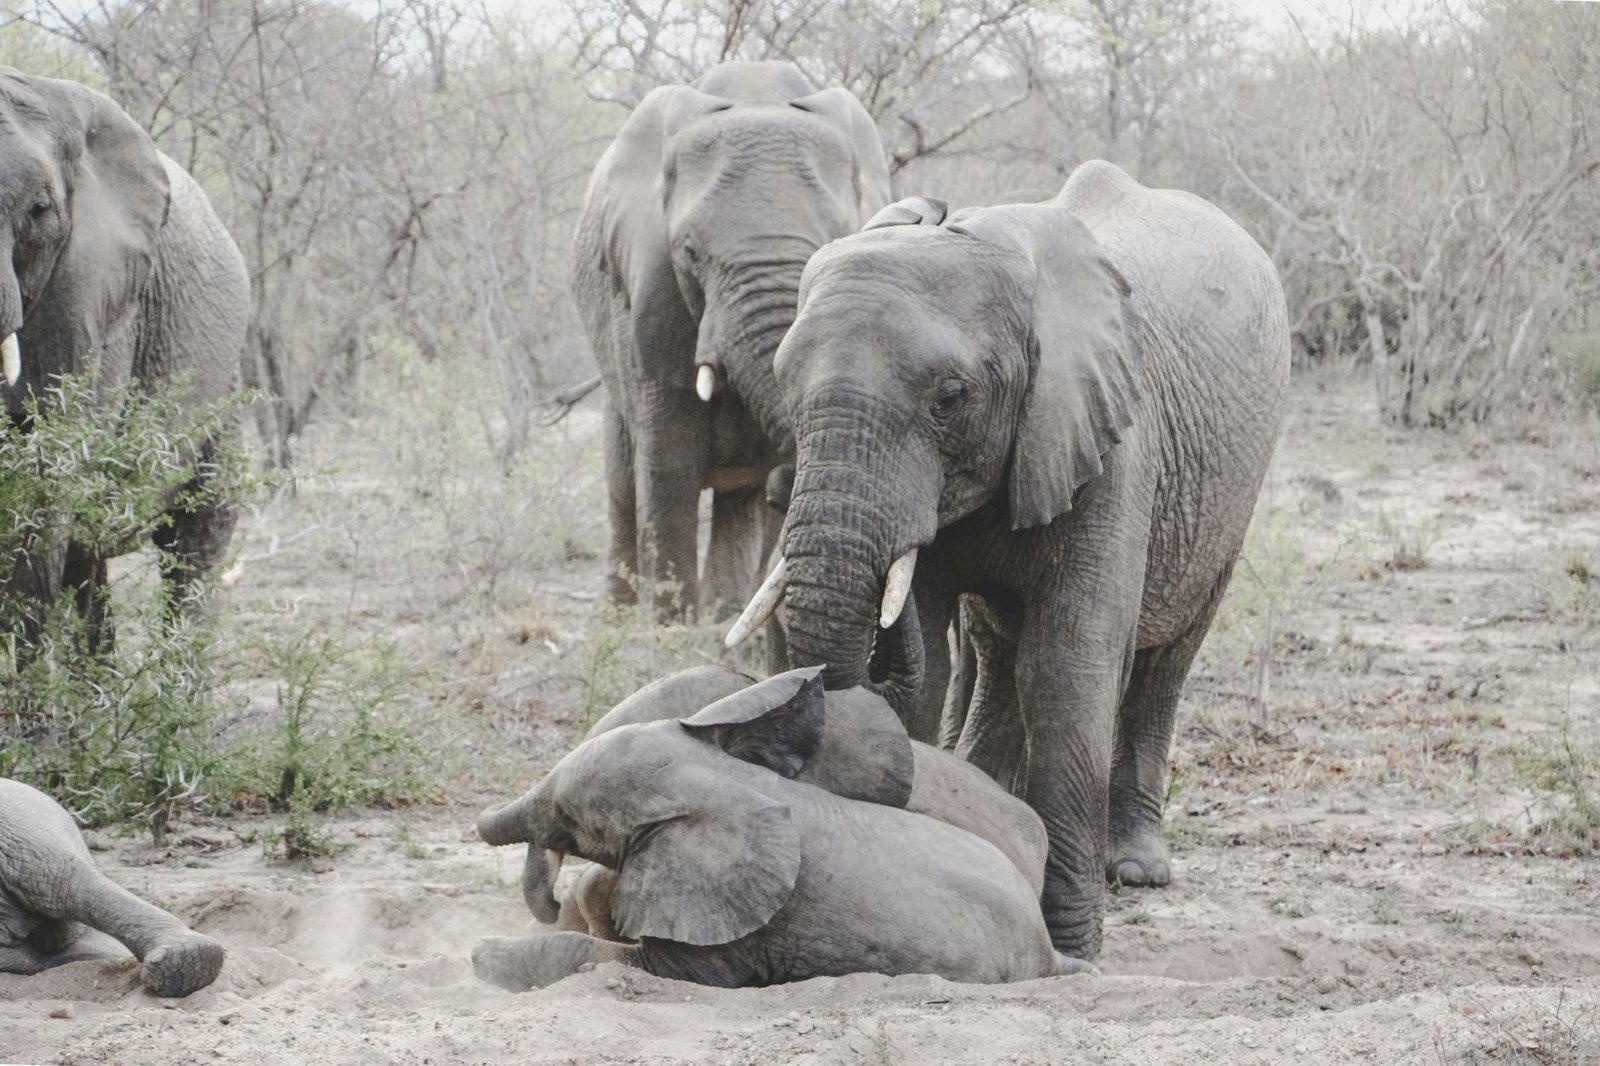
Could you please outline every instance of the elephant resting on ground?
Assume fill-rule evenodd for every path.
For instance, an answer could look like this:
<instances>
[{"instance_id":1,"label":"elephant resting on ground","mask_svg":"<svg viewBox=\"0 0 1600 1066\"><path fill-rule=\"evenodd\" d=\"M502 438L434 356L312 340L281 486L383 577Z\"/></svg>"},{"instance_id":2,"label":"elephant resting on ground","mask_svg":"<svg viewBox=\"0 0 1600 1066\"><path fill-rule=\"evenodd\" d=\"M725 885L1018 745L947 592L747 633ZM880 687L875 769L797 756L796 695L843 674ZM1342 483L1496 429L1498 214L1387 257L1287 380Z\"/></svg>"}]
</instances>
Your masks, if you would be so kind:
<instances>
[{"instance_id":1,"label":"elephant resting on ground","mask_svg":"<svg viewBox=\"0 0 1600 1066\"><path fill-rule=\"evenodd\" d=\"M183 997L212 983L223 964L225 951L217 941L188 929L180 920L115 885L97 869L72 817L50 797L20 782L0 778L0 972L30 974L70 962L125 957L129 951L142 962L142 979L150 992L161 997Z\"/></svg>"},{"instance_id":2,"label":"elephant resting on ground","mask_svg":"<svg viewBox=\"0 0 1600 1066\"><path fill-rule=\"evenodd\" d=\"M1023 873L1036 895L1042 887L1047 841L1041 819L1023 802L1006 793L978 767L937 748L911 740L886 701L862 688L828 692L820 747L793 778L843 797L901 807L966 830L992 843ZM530 846L523 887L530 910L541 921L607 939L617 939L610 911L616 872L599 865L588 866L570 886L566 900L558 905L553 890L564 856ZM690 668L652 682L617 705L590 728L587 740L625 725L691 717L704 708L749 686L752 679L723 666Z\"/></svg>"},{"instance_id":3,"label":"elephant resting on ground","mask_svg":"<svg viewBox=\"0 0 1600 1066\"><path fill-rule=\"evenodd\" d=\"M997 848L965 830L888 805L846 798L794 779L825 746L830 707L824 697L818 668L782 674L713 703L688 719L620 726L581 744L520 800L483 813L477 830L490 845L525 843L587 858L617 871L611 910L619 934L638 943L619 944L575 932L538 933L518 939L489 938L474 945L474 966L480 977L515 991L544 986L595 962L617 961L666 977L728 987L769 984L851 972L936 973L954 981L997 982L1044 977L1076 969L1052 950L1032 884Z\"/></svg>"},{"instance_id":4,"label":"elephant resting on ground","mask_svg":"<svg viewBox=\"0 0 1600 1066\"><path fill-rule=\"evenodd\" d=\"M0 340L5 384L0 386L7 416L21 419L28 394L40 395L63 374L92 374L101 396L134 380L147 387L181 380L193 405L211 404L236 392L250 306L249 281L241 255L198 184L155 146L149 135L107 97L82 85L0 69L0 241ZM65 592L74 592L93 648L105 625L96 589L106 581L106 558L63 540L31 554L0 580L35 607L35 616ZM165 551L174 602L184 603L194 582L222 558L235 522L235 512L223 504L174 509L152 538Z\"/></svg>"}]
</instances>

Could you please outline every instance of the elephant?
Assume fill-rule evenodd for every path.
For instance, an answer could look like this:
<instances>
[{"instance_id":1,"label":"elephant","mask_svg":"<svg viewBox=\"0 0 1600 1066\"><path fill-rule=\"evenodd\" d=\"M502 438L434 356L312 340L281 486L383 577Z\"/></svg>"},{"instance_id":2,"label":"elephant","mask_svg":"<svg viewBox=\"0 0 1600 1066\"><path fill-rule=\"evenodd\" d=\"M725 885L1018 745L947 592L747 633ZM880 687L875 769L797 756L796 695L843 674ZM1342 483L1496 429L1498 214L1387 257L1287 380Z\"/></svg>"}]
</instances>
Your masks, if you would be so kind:
<instances>
[{"instance_id":1,"label":"elephant","mask_svg":"<svg viewBox=\"0 0 1600 1066\"><path fill-rule=\"evenodd\" d=\"M699 606L726 614L748 598L778 529L764 502L765 480L793 449L788 423L771 372L771 357L794 316L800 273L810 255L828 241L850 233L889 201L889 173L875 124L854 96L840 87L819 91L790 63L730 61L714 67L691 85L658 86L637 106L595 168L574 236L572 287L605 386L604 453L611 529L607 581L610 601L630 606L644 593L662 622L682 617ZM714 490L703 589L697 564L698 501L703 488Z\"/></svg>"},{"instance_id":2,"label":"elephant","mask_svg":"<svg viewBox=\"0 0 1600 1066\"><path fill-rule=\"evenodd\" d=\"M208 404L237 392L250 302L249 283L242 257L199 185L107 96L76 83L27 75L0 67L0 203L8 208L0 229L0 342L5 382L0 388L8 417L22 421L28 395L41 395L60 375L92 374L100 398L134 381L146 388L182 381L186 403ZM36 630L39 612L65 592L73 592L93 645L106 624L96 592L106 581L106 560L81 545L59 541L18 561L5 587L36 610L28 625ZM189 508L175 505L151 537L162 550L174 604L188 603L198 581L224 554L237 516L232 507L219 503ZM211 457L215 441L203 445L202 464Z\"/></svg>"},{"instance_id":3,"label":"elephant","mask_svg":"<svg viewBox=\"0 0 1600 1066\"><path fill-rule=\"evenodd\" d=\"M1267 254L1219 208L1186 192L1147 188L1110 163L1092 160L1077 167L1054 200L957 211L927 197L902 200L812 258L802 279L799 312L773 363L797 438L794 483L776 565L737 627L758 625L782 603L791 665L825 665L829 687L871 686L887 695L918 740L938 737L950 668L946 633L962 596L978 597L1010 649L993 650L980 701L965 708L960 690L948 702L968 719L942 733L969 732L1004 780L1020 775L1022 793L1044 820L1051 843L1042 906L1057 949L1082 960L1099 953L1106 879L1141 887L1168 883L1171 871L1161 836L1166 769L1180 689L1226 588L1279 430L1288 387L1289 335L1283 291Z\"/></svg>"},{"instance_id":4,"label":"elephant","mask_svg":"<svg viewBox=\"0 0 1600 1066\"><path fill-rule=\"evenodd\" d=\"M472 950L478 976L513 991L544 986L592 963L616 961L665 977L727 987L762 985L863 971L938 974L955 981L996 982L1044 977L1077 970L1053 951L1032 885L994 845L955 826L882 803L847 798L795 779L826 744L827 720L835 711L823 694L820 668L784 673L712 703L688 718L619 726L582 743L520 800L483 812L478 834L491 845L524 843L582 857L617 871L609 893L616 933L634 943L617 943L570 931L481 940Z\"/></svg>"},{"instance_id":5,"label":"elephant","mask_svg":"<svg viewBox=\"0 0 1600 1066\"><path fill-rule=\"evenodd\" d=\"M29 975L69 962L127 957L130 951L142 963L141 976L146 989L159 997L184 997L212 983L226 958L221 943L189 929L178 918L119 887L98 870L71 815L46 794L15 780L0 778L0 972Z\"/></svg>"},{"instance_id":6,"label":"elephant","mask_svg":"<svg viewBox=\"0 0 1600 1066\"><path fill-rule=\"evenodd\" d=\"M936 747L911 740L887 702L864 688L826 692L821 744L793 778L845 798L887 804L960 827L992 843L1025 876L1037 897L1042 887L1047 840L1042 822L1029 806L1000 789L981 769ZM530 847L523 878L524 897L536 919L560 928L581 930L609 940L616 936L609 912L615 873L600 866L587 867L569 886L566 902L557 902L554 889L565 857L559 853ZM622 701L590 728L586 740L627 725L691 717L713 703L747 689L753 679L720 665L685 669L652 682Z\"/></svg>"}]
</instances>

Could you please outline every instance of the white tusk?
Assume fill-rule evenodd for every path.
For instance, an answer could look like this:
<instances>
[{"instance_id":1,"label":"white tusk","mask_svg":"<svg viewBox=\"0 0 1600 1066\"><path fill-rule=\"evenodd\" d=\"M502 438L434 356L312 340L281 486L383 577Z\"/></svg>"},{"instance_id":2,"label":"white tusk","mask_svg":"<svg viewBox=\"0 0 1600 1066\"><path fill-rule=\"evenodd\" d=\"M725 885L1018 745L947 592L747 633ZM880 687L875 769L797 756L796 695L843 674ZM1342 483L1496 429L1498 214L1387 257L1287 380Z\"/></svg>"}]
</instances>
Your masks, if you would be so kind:
<instances>
[{"instance_id":1,"label":"white tusk","mask_svg":"<svg viewBox=\"0 0 1600 1066\"><path fill-rule=\"evenodd\" d=\"M780 556L775 566L731 628L724 641L725 647L731 649L745 640L748 636L767 622L782 601L786 586L786 559Z\"/></svg>"},{"instance_id":2,"label":"white tusk","mask_svg":"<svg viewBox=\"0 0 1600 1066\"><path fill-rule=\"evenodd\" d=\"M912 585L918 549L913 548L893 563L888 572L880 613L880 627L887 629L899 618Z\"/></svg>"},{"instance_id":3,"label":"white tusk","mask_svg":"<svg viewBox=\"0 0 1600 1066\"><path fill-rule=\"evenodd\" d=\"M698 369L696 379L696 392L701 400L708 402L713 398L716 387L716 372L710 364L701 364Z\"/></svg>"},{"instance_id":4,"label":"white tusk","mask_svg":"<svg viewBox=\"0 0 1600 1066\"><path fill-rule=\"evenodd\" d=\"M5 381L8 386L14 386L20 378L21 372L21 357L19 341L16 334L12 333L0 342L0 370L3 370Z\"/></svg>"}]
</instances>

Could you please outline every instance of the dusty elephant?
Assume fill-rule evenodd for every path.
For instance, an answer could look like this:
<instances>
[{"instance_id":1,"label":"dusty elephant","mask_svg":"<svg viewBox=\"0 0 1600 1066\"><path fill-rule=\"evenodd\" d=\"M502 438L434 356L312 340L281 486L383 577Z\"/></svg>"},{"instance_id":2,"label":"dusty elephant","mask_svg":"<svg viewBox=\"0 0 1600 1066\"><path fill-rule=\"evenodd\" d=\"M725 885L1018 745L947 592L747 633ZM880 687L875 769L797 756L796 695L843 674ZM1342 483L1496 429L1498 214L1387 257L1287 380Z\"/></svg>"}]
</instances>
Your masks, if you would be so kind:
<instances>
[{"instance_id":1,"label":"dusty elephant","mask_svg":"<svg viewBox=\"0 0 1600 1066\"><path fill-rule=\"evenodd\" d=\"M224 948L210 937L191 931L178 919L117 886L97 869L72 817L48 796L20 782L0 778L0 973L32 974L67 962L126 957L129 951L141 961L143 982L154 995L180 998L212 983L225 958Z\"/></svg>"},{"instance_id":2,"label":"dusty elephant","mask_svg":"<svg viewBox=\"0 0 1600 1066\"><path fill-rule=\"evenodd\" d=\"M149 388L181 378L198 405L236 393L250 301L248 278L239 252L196 182L157 148L149 136L108 98L77 83L29 76L0 67L0 203L8 206L0 225L0 331L6 414L19 419L28 393L39 394L62 374L93 374L97 390L110 391L136 380ZM8 587L40 606L72 590L94 637L100 621L95 590L105 582L106 560L77 545L62 542L19 562ZM164 550L175 601L183 602L193 582L221 558L236 520L231 508L222 505L174 509L153 538Z\"/></svg>"},{"instance_id":3,"label":"dusty elephant","mask_svg":"<svg viewBox=\"0 0 1600 1066\"><path fill-rule=\"evenodd\" d=\"M605 452L611 529L609 590L615 603L633 603L640 589L654 598L657 617L675 618L701 600L715 610L735 609L749 596L777 528L764 503L764 482L775 463L792 450L788 424L771 372L772 355L794 316L800 273L815 249L857 228L889 199L887 168L875 125L856 99L842 88L817 91L791 63L728 62L711 69L691 86L660 86L644 98L597 165L575 233L572 287L605 385ZM697 564L697 513L700 491L715 490L702 596Z\"/></svg>"},{"instance_id":4,"label":"dusty elephant","mask_svg":"<svg viewBox=\"0 0 1600 1066\"><path fill-rule=\"evenodd\" d=\"M474 968L485 979L515 990L543 986L594 962L621 961L661 976L731 987L768 984L850 972L935 973L953 980L993 982L1043 977L1075 969L1052 950L1032 885L993 845L962 829L885 804L848 799L794 779L825 743L828 708L817 669L785 673L716 701L688 719L620 726L581 744L524 798L482 814L478 832L491 845L526 843L576 855L617 870L610 901L617 933L635 944L612 943L577 932L538 933L518 939L488 938L473 947Z\"/></svg>"},{"instance_id":5,"label":"dusty elephant","mask_svg":"<svg viewBox=\"0 0 1600 1066\"><path fill-rule=\"evenodd\" d=\"M938 748L911 740L886 701L863 688L827 692L820 745L793 777L842 797L896 806L962 828L993 844L1026 877L1036 896L1042 887L1047 841L1041 819L1024 803L1008 794L979 768ZM598 866L583 870L570 886L566 900L558 903L553 889L564 859L561 854L530 846L523 881L524 897L536 917L559 928L585 930L597 936L616 938L610 910L615 872ZM590 728L586 740L626 725L692 717L707 706L748 688L753 679L719 665L690 668L652 682L617 705Z\"/></svg>"},{"instance_id":6,"label":"dusty elephant","mask_svg":"<svg viewBox=\"0 0 1600 1066\"><path fill-rule=\"evenodd\" d=\"M873 685L890 697L918 739L937 736L949 665L945 634L961 594L978 593L1018 644L994 692L1012 692L1023 729L1024 795L1043 818L1052 842L1042 905L1057 948L1084 959L1099 952L1105 878L1160 885L1171 876L1160 832L1166 767L1178 694L1230 576L1278 431L1288 383L1289 343L1283 292L1267 255L1219 209L1187 193L1144 188L1110 163L1083 164L1052 202L968 210L946 220L943 204L919 198L891 205L858 234L825 247L806 267L799 313L774 362L794 423L798 459L779 561L756 618L782 598L792 663L826 665L829 686ZM913 671L882 659L887 648Z\"/></svg>"}]
</instances>

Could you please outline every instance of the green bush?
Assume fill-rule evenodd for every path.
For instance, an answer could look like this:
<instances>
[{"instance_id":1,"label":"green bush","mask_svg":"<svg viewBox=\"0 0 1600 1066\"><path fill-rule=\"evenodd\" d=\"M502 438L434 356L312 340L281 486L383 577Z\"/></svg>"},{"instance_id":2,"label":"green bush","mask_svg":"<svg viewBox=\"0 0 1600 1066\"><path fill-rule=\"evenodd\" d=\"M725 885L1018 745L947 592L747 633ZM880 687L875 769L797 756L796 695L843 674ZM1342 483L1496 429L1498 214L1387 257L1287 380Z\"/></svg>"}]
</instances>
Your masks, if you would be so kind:
<instances>
[{"instance_id":1,"label":"green bush","mask_svg":"<svg viewBox=\"0 0 1600 1066\"><path fill-rule=\"evenodd\" d=\"M37 605L7 587L0 594L0 773L28 781L55 793L90 823L131 821L147 825L159 840L176 803L195 795L220 762L214 731L213 674L214 622L202 613L169 611L157 565L96 593L117 622L117 644L91 651L71 589L55 604ZM29 403L23 420L0 419L0 568L8 576L20 562L67 537L106 557L126 553L158 527L170 507L193 507L245 497L254 484L228 430L242 397L197 408L185 404L181 383L147 396L131 387L97 398L92 380L68 379Z\"/></svg>"}]
</instances>

